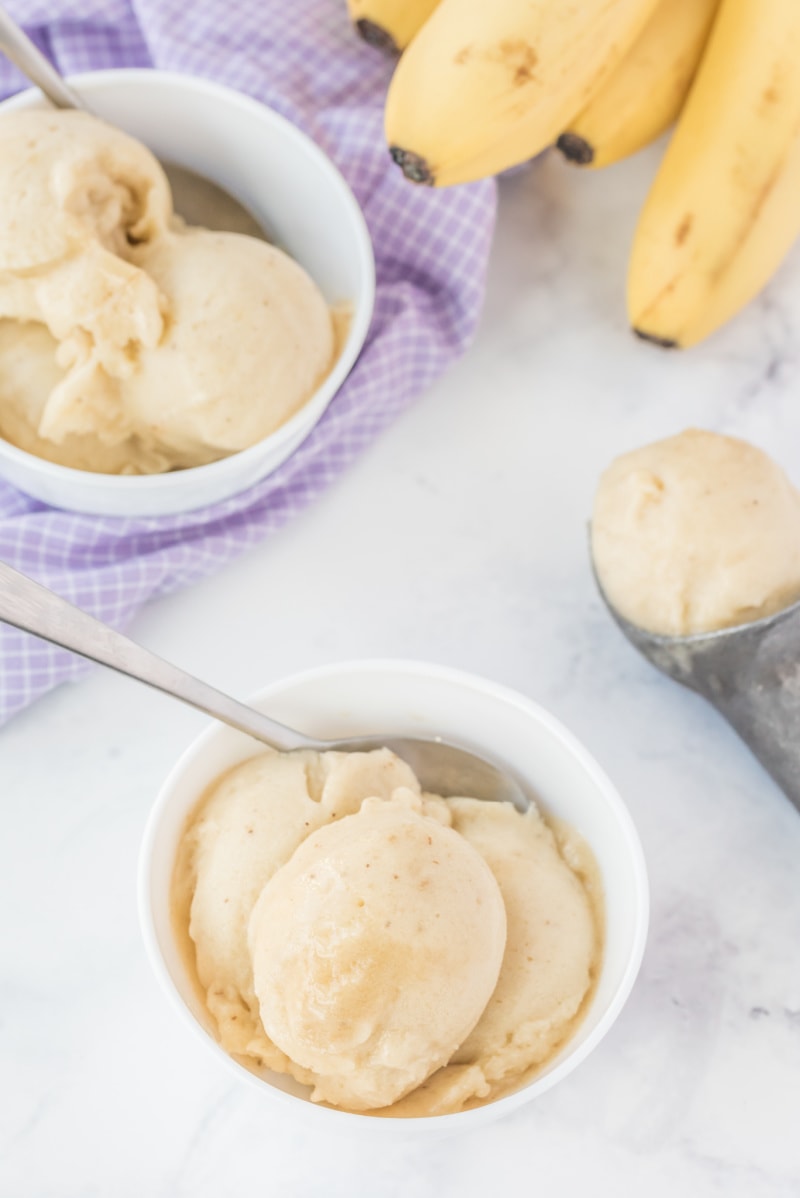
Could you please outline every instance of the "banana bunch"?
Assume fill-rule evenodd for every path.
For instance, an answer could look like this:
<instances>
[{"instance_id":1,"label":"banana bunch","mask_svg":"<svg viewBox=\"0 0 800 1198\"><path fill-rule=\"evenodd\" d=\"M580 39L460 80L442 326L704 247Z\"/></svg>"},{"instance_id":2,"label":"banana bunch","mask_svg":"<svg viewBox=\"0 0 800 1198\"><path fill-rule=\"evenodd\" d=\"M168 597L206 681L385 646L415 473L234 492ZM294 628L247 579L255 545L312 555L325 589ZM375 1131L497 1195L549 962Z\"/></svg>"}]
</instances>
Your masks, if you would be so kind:
<instances>
[{"instance_id":1,"label":"banana bunch","mask_svg":"<svg viewBox=\"0 0 800 1198\"><path fill-rule=\"evenodd\" d=\"M800 233L800 0L463 0L347 0L351 17L364 39L401 54L386 98L385 127L391 156L411 182L442 187L487 177L526 161L554 144L571 163L594 168L613 164L644 147L678 122L636 229L629 270L628 305L631 325L639 336L664 346L690 346L707 336L743 307L766 283Z\"/></svg>"}]
</instances>

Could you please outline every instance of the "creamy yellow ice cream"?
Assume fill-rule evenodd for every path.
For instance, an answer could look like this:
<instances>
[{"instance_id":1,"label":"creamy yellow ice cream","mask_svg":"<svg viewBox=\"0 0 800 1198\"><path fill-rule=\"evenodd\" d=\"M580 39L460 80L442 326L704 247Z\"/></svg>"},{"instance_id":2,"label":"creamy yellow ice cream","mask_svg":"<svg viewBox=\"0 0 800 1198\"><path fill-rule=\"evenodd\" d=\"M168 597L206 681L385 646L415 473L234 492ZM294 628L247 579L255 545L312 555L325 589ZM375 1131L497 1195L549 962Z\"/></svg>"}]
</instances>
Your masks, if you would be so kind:
<instances>
[{"instance_id":1,"label":"creamy yellow ice cream","mask_svg":"<svg viewBox=\"0 0 800 1198\"><path fill-rule=\"evenodd\" d=\"M105 444L95 433L72 433L57 441L47 440L37 432L49 398L63 380L65 374L56 363L58 344L43 324L0 320L0 437L21 449L54 463L82 470L114 474L149 473L165 469L168 464L164 456L134 436L114 445Z\"/></svg>"},{"instance_id":2,"label":"creamy yellow ice cream","mask_svg":"<svg viewBox=\"0 0 800 1198\"><path fill-rule=\"evenodd\" d=\"M297 263L268 243L238 234L191 229L141 248L133 257L167 298L171 317L164 336L157 346L141 351L139 367L124 386L124 401L135 427L152 430L160 445L180 457L218 456L248 447L272 433L303 405L329 368L334 354L334 332L330 311L316 285Z\"/></svg>"},{"instance_id":3,"label":"creamy yellow ice cream","mask_svg":"<svg viewBox=\"0 0 800 1198\"><path fill-rule=\"evenodd\" d=\"M0 117L0 433L18 447L73 468L112 473L149 473L204 464L257 443L287 421L309 398L329 370L336 355L334 319L321 293L302 268L281 251L255 238L188 228L173 215L170 188L159 163L143 145L86 113L30 111Z\"/></svg>"},{"instance_id":4,"label":"creamy yellow ice cream","mask_svg":"<svg viewBox=\"0 0 800 1198\"><path fill-rule=\"evenodd\" d=\"M408 766L386 750L365 754L266 754L235 768L215 785L188 822L176 868L173 894L176 924L187 932L187 951L223 1047L236 1056L284 1072L311 1087L311 1098L351 1110L401 1116L445 1113L490 1100L522 1083L566 1042L581 1019L599 967L602 938L601 899L589 853L576 836L556 835L533 808L523 816L508 805L424 795Z\"/></svg>"},{"instance_id":5,"label":"creamy yellow ice cream","mask_svg":"<svg viewBox=\"0 0 800 1198\"><path fill-rule=\"evenodd\" d=\"M569 828L562 828L558 839L533 807L523 816L509 805L464 798L447 800L455 831L479 852L499 882L507 918L507 940L500 979L476 1027L453 1054L448 1065L404 1101L394 1112L403 1115L440 1114L458 1108L475 1095L497 1097L546 1063L576 1029L597 968L599 947L598 918L599 897L595 863L583 842Z\"/></svg>"},{"instance_id":6,"label":"creamy yellow ice cream","mask_svg":"<svg viewBox=\"0 0 800 1198\"><path fill-rule=\"evenodd\" d=\"M411 1091L447 1061L475 1026L497 983L506 940L506 914L497 881L481 856L457 832L421 812L421 800L410 791L397 790L390 800L366 799L358 812L310 835L264 887L249 920L249 942L262 1024L270 1039L294 1062L314 1077L314 1097L355 1111L387 1106Z\"/></svg>"},{"instance_id":7,"label":"creamy yellow ice cream","mask_svg":"<svg viewBox=\"0 0 800 1198\"><path fill-rule=\"evenodd\" d=\"M745 441L707 431L691 430L623 455L612 463L599 482L592 520L592 552L597 575L606 597L620 614L639 627L665 635L687 635L747 623L780 610L800 598L800 496L779 467L765 453Z\"/></svg>"},{"instance_id":8,"label":"creamy yellow ice cream","mask_svg":"<svg viewBox=\"0 0 800 1198\"><path fill-rule=\"evenodd\" d=\"M412 771L391 753L345 754L299 752L291 754L266 754L252 759L227 774L213 789L186 831L176 874L178 904L190 918L189 932L193 941L198 978L219 1028L221 1042L229 1051L252 1055L277 1068L285 1067L285 1057L264 1040L253 983L251 959L247 941L248 921L259 895L273 874L290 859L303 840L318 828L359 810L362 800L373 795L388 799L398 787L418 788Z\"/></svg>"},{"instance_id":9,"label":"creamy yellow ice cream","mask_svg":"<svg viewBox=\"0 0 800 1198\"><path fill-rule=\"evenodd\" d=\"M6 113L0 119L0 317L42 322L61 344L61 365L91 359L112 374L126 374L139 347L157 344L163 329L162 301L155 283L129 261L132 245L152 241L165 233L172 217L171 191L161 166L144 145L82 111L30 111Z\"/></svg>"}]
</instances>

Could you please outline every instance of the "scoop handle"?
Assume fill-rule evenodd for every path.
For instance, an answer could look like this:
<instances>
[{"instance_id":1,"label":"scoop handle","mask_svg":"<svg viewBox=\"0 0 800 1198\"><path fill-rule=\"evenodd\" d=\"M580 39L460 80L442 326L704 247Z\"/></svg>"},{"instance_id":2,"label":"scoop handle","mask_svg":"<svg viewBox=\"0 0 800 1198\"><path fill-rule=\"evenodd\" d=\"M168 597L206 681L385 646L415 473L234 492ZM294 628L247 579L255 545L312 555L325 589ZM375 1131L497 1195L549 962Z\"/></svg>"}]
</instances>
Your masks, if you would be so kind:
<instances>
[{"instance_id":1,"label":"scoop handle","mask_svg":"<svg viewBox=\"0 0 800 1198\"><path fill-rule=\"evenodd\" d=\"M709 654L698 689L730 723L800 812L800 636L800 622L795 613L790 619L776 622L759 634L749 637L743 634L732 652Z\"/></svg>"},{"instance_id":2,"label":"scoop handle","mask_svg":"<svg viewBox=\"0 0 800 1198\"><path fill-rule=\"evenodd\" d=\"M75 108L85 110L87 106L81 99L66 83L54 67L45 57L22 29L8 14L4 9L0 7L0 51L26 75L29 80L39 88L55 107L68 109Z\"/></svg>"},{"instance_id":3,"label":"scoop handle","mask_svg":"<svg viewBox=\"0 0 800 1198\"><path fill-rule=\"evenodd\" d=\"M725 717L800 812L800 602L772 616L747 625L681 639L653 637L626 624L623 630L644 655L664 673L703 696Z\"/></svg>"},{"instance_id":4,"label":"scoop handle","mask_svg":"<svg viewBox=\"0 0 800 1198\"><path fill-rule=\"evenodd\" d=\"M273 747L282 750L316 746L316 742L239 702L166 661L90 615L27 576L0 561L0 620L91 660L115 670L176 698Z\"/></svg>"},{"instance_id":5,"label":"scoop handle","mask_svg":"<svg viewBox=\"0 0 800 1198\"><path fill-rule=\"evenodd\" d=\"M739 702L729 705L714 700L714 705L733 727L800 813L800 752L796 740L800 726L800 707L795 696L787 709L786 696L775 694L744 705Z\"/></svg>"}]
</instances>

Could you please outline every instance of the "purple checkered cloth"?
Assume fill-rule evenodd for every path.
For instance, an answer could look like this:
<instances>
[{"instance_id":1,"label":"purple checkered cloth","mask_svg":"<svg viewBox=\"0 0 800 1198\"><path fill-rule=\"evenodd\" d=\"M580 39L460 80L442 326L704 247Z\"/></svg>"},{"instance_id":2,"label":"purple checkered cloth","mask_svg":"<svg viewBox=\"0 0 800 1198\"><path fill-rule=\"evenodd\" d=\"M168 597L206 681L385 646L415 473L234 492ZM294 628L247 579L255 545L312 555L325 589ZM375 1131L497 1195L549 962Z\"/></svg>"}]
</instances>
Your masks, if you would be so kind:
<instances>
[{"instance_id":1,"label":"purple checkered cloth","mask_svg":"<svg viewBox=\"0 0 800 1198\"><path fill-rule=\"evenodd\" d=\"M260 541L318 495L468 345L479 317L495 207L495 188L490 181L442 192L410 186L389 160L382 135L382 104L392 65L379 52L362 44L352 32L342 0L109 0L14 0L6 6L64 73L116 67L156 67L206 77L258 98L299 126L329 154L352 186L368 221L377 259L377 303L366 345L352 373L310 436L280 469L247 492L223 503L178 517L127 519L84 516L47 507L0 481L0 557L115 627L124 627L147 600L191 584ZM80 659L0 624L0 722L82 668ZM0 62L0 95L6 96L27 86L17 70Z\"/></svg>"}]
</instances>

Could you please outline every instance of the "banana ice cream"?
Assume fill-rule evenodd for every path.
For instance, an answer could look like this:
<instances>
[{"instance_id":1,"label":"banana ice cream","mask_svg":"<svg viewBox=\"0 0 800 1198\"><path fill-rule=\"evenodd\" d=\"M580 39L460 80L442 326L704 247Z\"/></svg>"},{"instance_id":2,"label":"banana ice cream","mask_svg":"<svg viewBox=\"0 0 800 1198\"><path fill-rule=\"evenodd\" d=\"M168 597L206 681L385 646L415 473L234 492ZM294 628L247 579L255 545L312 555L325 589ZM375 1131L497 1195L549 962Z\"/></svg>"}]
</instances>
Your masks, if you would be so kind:
<instances>
[{"instance_id":1,"label":"banana ice cream","mask_svg":"<svg viewBox=\"0 0 800 1198\"><path fill-rule=\"evenodd\" d=\"M59 441L49 440L37 433L49 399L64 378L64 373L56 363L58 344L42 323L19 324L10 320L0 320L0 437L26 451L53 463L83 470L113 474L154 472L166 467L166 459L134 436L114 445L106 444L93 433L68 433Z\"/></svg>"},{"instance_id":2,"label":"banana ice cream","mask_svg":"<svg viewBox=\"0 0 800 1198\"><path fill-rule=\"evenodd\" d=\"M171 320L158 346L142 349L138 369L124 386L124 403L134 427L156 430L160 444L179 459L193 459L213 451L233 452L258 442L288 420L310 396L330 365L335 345L331 314L315 284L298 264L268 243L238 234L189 229L181 234L165 237L134 252L134 260L168 297Z\"/></svg>"},{"instance_id":3,"label":"banana ice cream","mask_svg":"<svg viewBox=\"0 0 800 1198\"><path fill-rule=\"evenodd\" d=\"M0 117L0 317L43 323L60 344L62 365L91 356L112 374L125 373L141 345L156 345L163 331L163 302L155 283L129 261L131 245L152 241L165 233L173 217L170 189L160 164L142 144L84 112L20 111Z\"/></svg>"},{"instance_id":4,"label":"banana ice cream","mask_svg":"<svg viewBox=\"0 0 800 1198\"><path fill-rule=\"evenodd\" d=\"M357 813L315 831L265 885L250 917L248 936L261 1021L269 1038L295 1063L314 1077L315 1097L354 1110L381 1108L408 1094L448 1060L476 1025L497 983L506 940L506 914L498 884L485 861L464 838L422 810L420 800L412 791L399 789L387 800L367 798Z\"/></svg>"},{"instance_id":5,"label":"banana ice cream","mask_svg":"<svg viewBox=\"0 0 800 1198\"><path fill-rule=\"evenodd\" d=\"M533 808L523 815L508 805L424 794L410 768L386 749L368 753L269 753L252 759L226 774L201 802L184 832L174 877L173 908L190 963L223 1047L246 1063L284 1072L311 1088L311 1099L351 1110L402 1116L448 1113L493 1099L523 1083L564 1045L581 1019L599 968L602 940L601 897L590 853L574 833L552 830Z\"/></svg>"},{"instance_id":6,"label":"banana ice cream","mask_svg":"<svg viewBox=\"0 0 800 1198\"><path fill-rule=\"evenodd\" d=\"M800 496L779 467L765 453L745 441L703 430L690 430L619 457L600 478L592 521L592 551L597 575L606 597L620 614L639 627L665 635L688 635L747 623L776 612L800 598Z\"/></svg>"},{"instance_id":7,"label":"banana ice cream","mask_svg":"<svg viewBox=\"0 0 800 1198\"><path fill-rule=\"evenodd\" d=\"M309 399L335 358L334 321L322 294L301 267L281 251L255 238L186 227L173 213L169 184L156 158L139 142L83 112L25 111L0 117L0 434L18 447L64 465L106 473L150 473L204 464L257 443L286 421Z\"/></svg>"}]
</instances>

